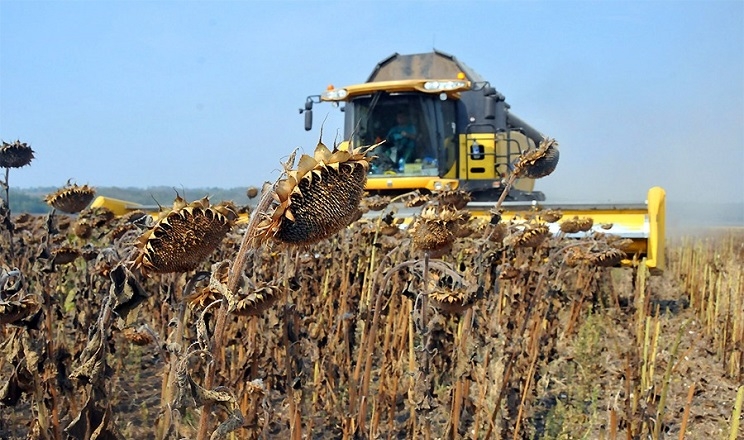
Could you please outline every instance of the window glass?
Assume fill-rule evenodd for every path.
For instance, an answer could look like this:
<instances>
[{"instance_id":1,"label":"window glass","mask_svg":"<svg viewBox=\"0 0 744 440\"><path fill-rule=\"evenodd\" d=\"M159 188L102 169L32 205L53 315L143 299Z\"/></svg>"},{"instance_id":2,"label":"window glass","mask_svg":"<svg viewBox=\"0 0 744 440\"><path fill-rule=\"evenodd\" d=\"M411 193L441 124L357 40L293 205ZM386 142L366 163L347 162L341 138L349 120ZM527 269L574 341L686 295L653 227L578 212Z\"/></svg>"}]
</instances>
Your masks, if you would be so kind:
<instances>
[{"instance_id":1,"label":"window glass","mask_svg":"<svg viewBox=\"0 0 744 440\"><path fill-rule=\"evenodd\" d=\"M438 110L441 103L437 97L424 96L416 94L405 94L395 95L378 94L368 97L358 98L351 103L353 107L353 123L354 127L352 141L357 145L366 145L383 142L375 151L377 158L370 169L371 174L402 175L438 175L442 133L450 133L453 129L451 125L443 127L442 116Z\"/></svg>"}]
</instances>

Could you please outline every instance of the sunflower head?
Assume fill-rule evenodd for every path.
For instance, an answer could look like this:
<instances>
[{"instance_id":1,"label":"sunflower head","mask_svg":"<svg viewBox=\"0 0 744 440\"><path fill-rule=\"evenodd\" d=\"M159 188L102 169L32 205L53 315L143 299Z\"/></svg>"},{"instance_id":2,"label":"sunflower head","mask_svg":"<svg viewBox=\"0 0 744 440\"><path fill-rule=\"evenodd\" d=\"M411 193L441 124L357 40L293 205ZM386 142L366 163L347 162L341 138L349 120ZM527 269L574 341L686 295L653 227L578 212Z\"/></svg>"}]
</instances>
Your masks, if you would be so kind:
<instances>
[{"instance_id":1,"label":"sunflower head","mask_svg":"<svg viewBox=\"0 0 744 440\"><path fill-rule=\"evenodd\" d=\"M609 249L599 252L589 254L588 258L588 262L594 266L603 267L613 267L620 264L623 259L627 257L626 253L620 249L614 248L609 248Z\"/></svg>"},{"instance_id":2,"label":"sunflower head","mask_svg":"<svg viewBox=\"0 0 744 440\"><path fill-rule=\"evenodd\" d=\"M54 208L63 212L73 214L78 213L84 210L92 200L95 195L95 189L86 185L80 186L68 182L65 186L53 193L46 196L44 201Z\"/></svg>"},{"instance_id":3,"label":"sunflower head","mask_svg":"<svg viewBox=\"0 0 744 440\"><path fill-rule=\"evenodd\" d=\"M545 177L552 173L557 166L559 159L558 143L554 139L546 138L540 144L538 148L527 152L520 157L515 164L515 168L514 172L517 177L522 177L534 179Z\"/></svg>"},{"instance_id":4,"label":"sunflower head","mask_svg":"<svg viewBox=\"0 0 744 440\"><path fill-rule=\"evenodd\" d=\"M522 271L518 268L514 266L510 263L505 263L500 267L499 280L509 280L517 278L518 276L522 274Z\"/></svg>"},{"instance_id":5,"label":"sunflower head","mask_svg":"<svg viewBox=\"0 0 744 440\"><path fill-rule=\"evenodd\" d=\"M246 194L249 199L252 199L258 196L259 192L259 190L258 188L254 186L247 187Z\"/></svg>"},{"instance_id":6,"label":"sunflower head","mask_svg":"<svg viewBox=\"0 0 744 440\"><path fill-rule=\"evenodd\" d=\"M587 264L589 258L586 252L580 248L576 247L574 248L570 248L566 253L564 259L565 264L570 267L575 267Z\"/></svg>"},{"instance_id":7,"label":"sunflower head","mask_svg":"<svg viewBox=\"0 0 744 440\"><path fill-rule=\"evenodd\" d=\"M547 225L541 224L536 225L530 225L520 231L515 233L506 240L507 244L516 247L537 247L550 235L550 231Z\"/></svg>"},{"instance_id":8,"label":"sunflower head","mask_svg":"<svg viewBox=\"0 0 744 440\"><path fill-rule=\"evenodd\" d=\"M469 202L472 201L472 196L468 192L461 190L445 190L436 194L436 197L439 203L439 204L453 206L455 209L460 210L466 207Z\"/></svg>"},{"instance_id":9,"label":"sunflower head","mask_svg":"<svg viewBox=\"0 0 744 440\"><path fill-rule=\"evenodd\" d=\"M418 190L413 193L404 199L405 206L410 208L422 206L429 202L431 200L431 196L427 194L423 194Z\"/></svg>"},{"instance_id":10,"label":"sunflower head","mask_svg":"<svg viewBox=\"0 0 744 440\"><path fill-rule=\"evenodd\" d=\"M561 210L549 209L544 211L540 212L540 218L544 221L548 223L552 223L556 222L562 218L563 214Z\"/></svg>"},{"instance_id":11,"label":"sunflower head","mask_svg":"<svg viewBox=\"0 0 744 440\"><path fill-rule=\"evenodd\" d=\"M313 156L302 155L295 170L291 162L287 167L285 177L279 180L274 187L274 202L270 212L260 224L256 237L259 242L269 239L274 239L284 243L305 245L314 243L330 236L347 226L357 217L359 205L363 197L367 174L372 158L366 155L376 146L356 148L349 150L329 149L322 143L318 143Z\"/></svg>"},{"instance_id":12,"label":"sunflower head","mask_svg":"<svg viewBox=\"0 0 744 440\"><path fill-rule=\"evenodd\" d=\"M228 299L230 312L239 316L258 316L276 303L277 303L281 296L282 290L279 285L270 283L260 282L251 288L250 294L241 292L234 297Z\"/></svg>"},{"instance_id":13,"label":"sunflower head","mask_svg":"<svg viewBox=\"0 0 744 440\"><path fill-rule=\"evenodd\" d=\"M174 203L174 209L162 215L139 239L138 246L139 252L134 262L134 267L142 268L146 272L164 273L187 272L195 269L217 249L233 225L233 216L228 205L211 206L207 197L189 204L178 197Z\"/></svg>"},{"instance_id":14,"label":"sunflower head","mask_svg":"<svg viewBox=\"0 0 744 440\"><path fill-rule=\"evenodd\" d=\"M588 217L581 217L575 216L571 219L567 219L560 224L560 228L562 232L567 233L574 233L583 232L587 231L591 229L593 225L593 219Z\"/></svg>"},{"instance_id":15,"label":"sunflower head","mask_svg":"<svg viewBox=\"0 0 744 440\"><path fill-rule=\"evenodd\" d=\"M421 213L411 228L411 233L414 247L420 250L434 252L448 249L452 244L455 238L454 232L462 222L463 214L451 206L447 205L438 206L432 205L423 208Z\"/></svg>"},{"instance_id":16,"label":"sunflower head","mask_svg":"<svg viewBox=\"0 0 744 440\"><path fill-rule=\"evenodd\" d=\"M108 224L116 218L115 214L109 209L105 207L96 207L96 208L82 210L78 216L79 219L86 219L90 222L93 227L100 228Z\"/></svg>"},{"instance_id":17,"label":"sunflower head","mask_svg":"<svg viewBox=\"0 0 744 440\"><path fill-rule=\"evenodd\" d=\"M365 206L371 211L381 211L385 209L389 204L391 200L390 197L377 195L366 197L362 201L364 206Z\"/></svg>"},{"instance_id":18,"label":"sunflower head","mask_svg":"<svg viewBox=\"0 0 744 440\"><path fill-rule=\"evenodd\" d=\"M73 226L72 230L75 235L80 238L85 240L89 239L92 235L93 231L93 227L88 219L78 219Z\"/></svg>"},{"instance_id":19,"label":"sunflower head","mask_svg":"<svg viewBox=\"0 0 744 440\"><path fill-rule=\"evenodd\" d=\"M54 264L59 265L63 265L71 263L78 258L81 254L79 249L70 246L65 245L52 249L51 253L53 258Z\"/></svg>"},{"instance_id":20,"label":"sunflower head","mask_svg":"<svg viewBox=\"0 0 744 440\"><path fill-rule=\"evenodd\" d=\"M122 330L122 334L125 339L134 345L140 346L144 346L154 342L154 338L147 330L143 329L139 329L131 327L127 327Z\"/></svg>"},{"instance_id":21,"label":"sunflower head","mask_svg":"<svg viewBox=\"0 0 744 440\"><path fill-rule=\"evenodd\" d=\"M27 318L35 314L41 306L40 300L34 295L28 295L17 300L7 301L0 298L0 324L11 324Z\"/></svg>"},{"instance_id":22,"label":"sunflower head","mask_svg":"<svg viewBox=\"0 0 744 440\"><path fill-rule=\"evenodd\" d=\"M32 148L25 143L18 140L11 143L3 141L0 150L0 168L20 168L29 164L34 158L34 152Z\"/></svg>"},{"instance_id":23,"label":"sunflower head","mask_svg":"<svg viewBox=\"0 0 744 440\"><path fill-rule=\"evenodd\" d=\"M462 287L457 287L455 288L438 288L429 293L428 298L434 306L442 312L456 314L461 313L471 307L472 307L475 302L475 298Z\"/></svg>"}]
</instances>

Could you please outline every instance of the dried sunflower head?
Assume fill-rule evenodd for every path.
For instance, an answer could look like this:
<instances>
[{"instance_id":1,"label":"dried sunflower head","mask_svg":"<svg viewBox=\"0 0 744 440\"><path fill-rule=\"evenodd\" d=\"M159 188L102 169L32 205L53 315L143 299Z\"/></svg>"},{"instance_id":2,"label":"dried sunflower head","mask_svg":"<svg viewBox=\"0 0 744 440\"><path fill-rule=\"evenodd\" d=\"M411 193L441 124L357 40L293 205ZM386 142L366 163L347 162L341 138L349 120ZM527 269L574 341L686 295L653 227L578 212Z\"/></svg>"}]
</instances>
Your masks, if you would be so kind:
<instances>
[{"instance_id":1,"label":"dried sunflower head","mask_svg":"<svg viewBox=\"0 0 744 440\"><path fill-rule=\"evenodd\" d=\"M566 253L564 259L565 264L570 267L575 267L584 264L588 263L588 257L586 252L580 248L570 248Z\"/></svg>"},{"instance_id":2,"label":"dried sunflower head","mask_svg":"<svg viewBox=\"0 0 744 440\"><path fill-rule=\"evenodd\" d=\"M393 236L397 234L400 232L400 228L396 225L389 224L385 224L380 227L379 233L383 235L388 236Z\"/></svg>"},{"instance_id":3,"label":"dried sunflower head","mask_svg":"<svg viewBox=\"0 0 744 440\"><path fill-rule=\"evenodd\" d=\"M147 345L155 341L150 332L144 329L136 329L132 327L127 327L122 330L122 334L124 338L133 344L138 346L142 346Z\"/></svg>"},{"instance_id":4,"label":"dried sunflower head","mask_svg":"<svg viewBox=\"0 0 744 440\"><path fill-rule=\"evenodd\" d=\"M436 197L439 203L439 204L453 206L455 209L460 210L466 207L469 202L472 201L472 196L468 192L461 190L445 190L436 194Z\"/></svg>"},{"instance_id":5,"label":"dried sunflower head","mask_svg":"<svg viewBox=\"0 0 744 440\"><path fill-rule=\"evenodd\" d=\"M472 307L475 302L473 296L468 293L465 289L466 288L459 287L455 288L437 288L430 292L428 296L429 299L434 306L441 311L447 313L461 313L471 307Z\"/></svg>"},{"instance_id":6,"label":"dried sunflower head","mask_svg":"<svg viewBox=\"0 0 744 440\"><path fill-rule=\"evenodd\" d=\"M130 223L122 223L113 228L108 234L108 235L112 241L120 239L123 236L130 231L136 230L138 228L134 224Z\"/></svg>"},{"instance_id":7,"label":"dried sunflower head","mask_svg":"<svg viewBox=\"0 0 744 440\"><path fill-rule=\"evenodd\" d=\"M88 239L92 236L93 228L89 221L85 219L80 219L76 221L73 227L73 233L78 237L82 239Z\"/></svg>"},{"instance_id":8,"label":"dried sunflower head","mask_svg":"<svg viewBox=\"0 0 744 440\"><path fill-rule=\"evenodd\" d=\"M228 299L229 303L229 311L234 314L241 316L258 316L276 303L280 299L282 290L279 285L261 282L254 286L249 294L239 293L234 297Z\"/></svg>"},{"instance_id":9,"label":"dried sunflower head","mask_svg":"<svg viewBox=\"0 0 744 440\"><path fill-rule=\"evenodd\" d=\"M98 255L98 250L90 243L85 244L80 250L80 256L86 261L92 261L96 259Z\"/></svg>"},{"instance_id":10,"label":"dried sunflower head","mask_svg":"<svg viewBox=\"0 0 744 440\"><path fill-rule=\"evenodd\" d=\"M529 151L522 155L516 162L514 173L517 177L524 177L534 179L545 177L552 173L555 169L559 160L559 156L558 143L553 139L547 138L542 141L537 149Z\"/></svg>"},{"instance_id":11,"label":"dried sunflower head","mask_svg":"<svg viewBox=\"0 0 744 440\"><path fill-rule=\"evenodd\" d=\"M499 276L499 280L508 280L513 279L517 277L522 274L522 271L518 268L509 263L506 263L501 266Z\"/></svg>"},{"instance_id":12,"label":"dried sunflower head","mask_svg":"<svg viewBox=\"0 0 744 440\"><path fill-rule=\"evenodd\" d=\"M10 143L3 141L0 150L0 168L20 168L29 164L34 158L34 152L32 148L19 140Z\"/></svg>"},{"instance_id":13,"label":"dried sunflower head","mask_svg":"<svg viewBox=\"0 0 744 440\"><path fill-rule=\"evenodd\" d=\"M56 228L60 231L65 231L69 229L71 227L72 223L70 216L59 216L57 219Z\"/></svg>"},{"instance_id":14,"label":"dried sunflower head","mask_svg":"<svg viewBox=\"0 0 744 440\"><path fill-rule=\"evenodd\" d=\"M574 218L563 221L560 225L561 231L565 233L575 233L588 231L592 228L593 224L593 219L589 217L582 217L574 216Z\"/></svg>"},{"instance_id":15,"label":"dried sunflower head","mask_svg":"<svg viewBox=\"0 0 744 440\"><path fill-rule=\"evenodd\" d=\"M542 220L548 223L552 223L556 222L562 218L564 214L559 210L549 209L539 213Z\"/></svg>"},{"instance_id":16,"label":"dried sunflower head","mask_svg":"<svg viewBox=\"0 0 744 440\"><path fill-rule=\"evenodd\" d=\"M629 251L631 246L634 244L632 239L613 236L606 236L607 242L611 247L619 249L623 251Z\"/></svg>"},{"instance_id":17,"label":"dried sunflower head","mask_svg":"<svg viewBox=\"0 0 744 440\"><path fill-rule=\"evenodd\" d=\"M273 211L260 224L255 238L260 242L271 239L290 244L311 244L331 236L351 223L358 216L358 208L363 195L371 158L366 155L375 146L340 150L336 148L332 151L319 142L313 156L302 155L296 169L287 169L285 178L278 181L274 188L274 200Z\"/></svg>"},{"instance_id":18,"label":"dried sunflower head","mask_svg":"<svg viewBox=\"0 0 744 440\"><path fill-rule=\"evenodd\" d=\"M58 265L62 265L71 263L75 260L81 255L80 250L73 247L67 246L59 246L61 247L53 248L51 252L54 264Z\"/></svg>"},{"instance_id":19,"label":"dried sunflower head","mask_svg":"<svg viewBox=\"0 0 744 440\"><path fill-rule=\"evenodd\" d=\"M581 217L578 221L578 227L580 232L585 232L591 230L593 225L594 221L592 218L588 217Z\"/></svg>"},{"instance_id":20,"label":"dried sunflower head","mask_svg":"<svg viewBox=\"0 0 744 440\"><path fill-rule=\"evenodd\" d=\"M202 288L194 289L194 291L184 298L189 305L193 307L204 307L216 300L223 297L228 297L231 295L227 287L229 274L230 265L229 261L222 261L213 264L211 267L210 279L208 285Z\"/></svg>"},{"instance_id":21,"label":"dried sunflower head","mask_svg":"<svg viewBox=\"0 0 744 440\"><path fill-rule=\"evenodd\" d=\"M81 211L78 217L80 219L85 219L89 220L92 226L98 228L105 226L115 218L115 214L109 209L105 207L98 207L90 209L85 209Z\"/></svg>"},{"instance_id":22,"label":"dried sunflower head","mask_svg":"<svg viewBox=\"0 0 744 440\"><path fill-rule=\"evenodd\" d=\"M385 196L373 195L375 196L365 197L363 200L363 204L371 211L381 211L386 208L389 204L391 199Z\"/></svg>"},{"instance_id":23,"label":"dried sunflower head","mask_svg":"<svg viewBox=\"0 0 744 440\"><path fill-rule=\"evenodd\" d=\"M195 269L215 251L234 224L227 216L220 212L221 208L211 207L207 197L189 204L182 203L177 199L174 205L175 209L162 216L153 226L140 237L138 245L139 253L134 261L134 267L138 267L146 271L160 273L187 272Z\"/></svg>"},{"instance_id":24,"label":"dried sunflower head","mask_svg":"<svg viewBox=\"0 0 744 440\"><path fill-rule=\"evenodd\" d=\"M258 196L259 192L259 190L258 188L254 186L247 187L246 194L249 199L252 199Z\"/></svg>"},{"instance_id":25,"label":"dried sunflower head","mask_svg":"<svg viewBox=\"0 0 744 440\"><path fill-rule=\"evenodd\" d=\"M134 210L126 214L121 217L121 222L128 223L138 224L144 221L148 216L144 211L140 210Z\"/></svg>"},{"instance_id":26,"label":"dried sunflower head","mask_svg":"<svg viewBox=\"0 0 744 440\"><path fill-rule=\"evenodd\" d=\"M431 198L428 194L423 194L419 191L416 191L408 197L404 199L404 203L406 207L417 207L422 206L428 202Z\"/></svg>"},{"instance_id":27,"label":"dried sunflower head","mask_svg":"<svg viewBox=\"0 0 744 440\"><path fill-rule=\"evenodd\" d=\"M446 249L451 246L455 238L453 231L456 229L462 218L462 213L447 205L442 206L428 206L422 209L420 216L416 219L411 229L411 233L414 247L418 249L431 252Z\"/></svg>"},{"instance_id":28,"label":"dried sunflower head","mask_svg":"<svg viewBox=\"0 0 744 440\"><path fill-rule=\"evenodd\" d=\"M39 299L33 295L27 295L18 300L14 300L10 301L0 300L0 324L12 324L29 317L36 313L41 305Z\"/></svg>"},{"instance_id":29,"label":"dried sunflower head","mask_svg":"<svg viewBox=\"0 0 744 440\"><path fill-rule=\"evenodd\" d=\"M604 267L613 267L619 265L623 259L627 257L626 253L619 249L611 248L606 250L599 252L589 254L588 259L589 263L595 266Z\"/></svg>"},{"instance_id":30,"label":"dried sunflower head","mask_svg":"<svg viewBox=\"0 0 744 440\"><path fill-rule=\"evenodd\" d=\"M537 225L531 225L507 238L507 243L512 246L517 247L537 247L550 235L550 231L547 225L541 224Z\"/></svg>"},{"instance_id":31,"label":"dried sunflower head","mask_svg":"<svg viewBox=\"0 0 744 440\"><path fill-rule=\"evenodd\" d=\"M86 185L80 186L68 183L64 187L45 197L45 202L54 208L60 211L72 214L77 213L85 209L92 200L95 194L95 189Z\"/></svg>"}]
</instances>

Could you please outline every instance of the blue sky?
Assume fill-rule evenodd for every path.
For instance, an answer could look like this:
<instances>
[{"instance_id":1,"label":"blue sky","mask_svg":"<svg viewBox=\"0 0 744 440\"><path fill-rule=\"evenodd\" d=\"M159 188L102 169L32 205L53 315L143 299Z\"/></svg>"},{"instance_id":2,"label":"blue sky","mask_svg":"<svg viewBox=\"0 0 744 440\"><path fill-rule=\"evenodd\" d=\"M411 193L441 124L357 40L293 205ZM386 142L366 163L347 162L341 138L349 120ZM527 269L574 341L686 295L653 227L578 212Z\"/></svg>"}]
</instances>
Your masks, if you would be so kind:
<instances>
[{"instance_id":1,"label":"blue sky","mask_svg":"<svg viewBox=\"0 0 744 440\"><path fill-rule=\"evenodd\" d=\"M0 1L0 138L8 142L19 138L33 147L37 155L31 166L11 171L10 187L62 186L68 179L94 186L248 187L278 177L279 162L297 146L310 154L318 140L320 122L327 115L324 138L328 145L343 126L339 111L328 105L315 106L316 130L305 133L299 109L308 95L321 93L329 83L339 86L363 82L377 62L396 52L406 54L440 50L454 55L485 77L505 96L515 114L561 144L561 161L556 172L537 185L552 201L641 201L651 185L665 186L670 201L744 201L744 1L619 1L591 2L411 1L407 2L365 1Z\"/></svg>"}]
</instances>

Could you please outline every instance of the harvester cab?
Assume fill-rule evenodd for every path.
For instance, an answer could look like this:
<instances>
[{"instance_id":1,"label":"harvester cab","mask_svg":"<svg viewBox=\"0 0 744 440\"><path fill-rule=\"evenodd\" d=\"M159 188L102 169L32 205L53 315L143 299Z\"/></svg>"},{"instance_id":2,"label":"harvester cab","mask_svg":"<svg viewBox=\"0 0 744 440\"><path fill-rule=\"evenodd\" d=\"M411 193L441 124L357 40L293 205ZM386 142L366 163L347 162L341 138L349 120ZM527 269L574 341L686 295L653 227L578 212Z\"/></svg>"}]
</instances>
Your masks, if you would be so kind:
<instances>
[{"instance_id":1,"label":"harvester cab","mask_svg":"<svg viewBox=\"0 0 744 440\"><path fill-rule=\"evenodd\" d=\"M458 189L469 192L473 200L467 207L474 215L489 216L489 208L501 195L515 163L522 153L538 146L545 136L512 113L504 96L476 72L453 56L438 51L404 56L396 53L377 64L366 82L341 88L329 87L323 94L307 96L303 110L306 130L313 129L313 104L329 102L344 112L344 139L339 148L381 143L375 151L377 158L370 169L366 188L369 193L393 196L416 190L431 191ZM598 232L614 234L632 240L632 256L623 263L630 264L643 258L650 269L663 269L664 263L665 191L657 186L648 191L646 204L560 205L543 203L546 195L534 190L535 180L521 177L515 180L505 199L503 218L517 217L537 209L563 210L567 219L583 216L594 219L592 230L569 234L576 237ZM550 225L554 233L563 233L558 222Z\"/></svg>"},{"instance_id":2,"label":"harvester cab","mask_svg":"<svg viewBox=\"0 0 744 440\"><path fill-rule=\"evenodd\" d=\"M302 111L305 115L305 130L312 130L312 109L314 103L327 102L344 105L344 139L355 146L384 142L376 151L378 158L373 165L368 180L368 190L373 193L401 193L417 189L460 189L470 192L475 200L497 200L513 164L522 152L538 145L543 137L538 131L511 113L503 96L478 74L453 56L436 51L430 53L407 55L395 54L379 63L365 83L339 89L331 88L322 94L309 96ZM506 200L541 201L546 199L541 192L533 191L534 179L521 178L516 180Z\"/></svg>"}]
</instances>

